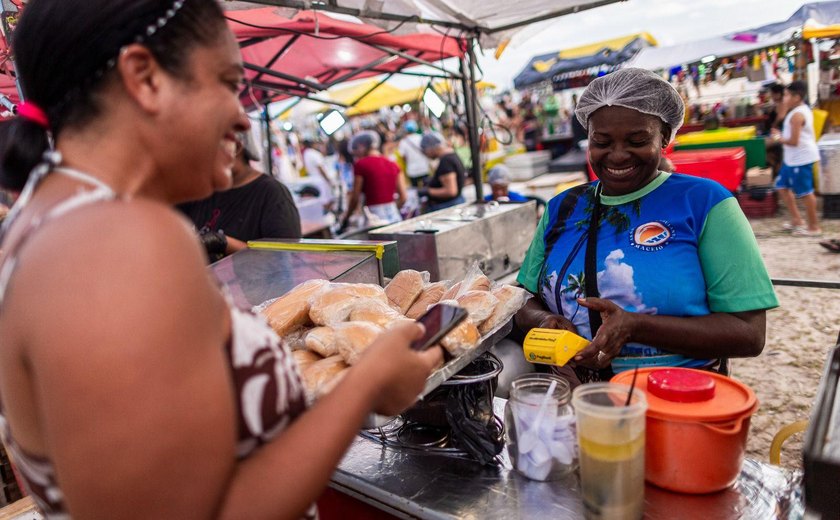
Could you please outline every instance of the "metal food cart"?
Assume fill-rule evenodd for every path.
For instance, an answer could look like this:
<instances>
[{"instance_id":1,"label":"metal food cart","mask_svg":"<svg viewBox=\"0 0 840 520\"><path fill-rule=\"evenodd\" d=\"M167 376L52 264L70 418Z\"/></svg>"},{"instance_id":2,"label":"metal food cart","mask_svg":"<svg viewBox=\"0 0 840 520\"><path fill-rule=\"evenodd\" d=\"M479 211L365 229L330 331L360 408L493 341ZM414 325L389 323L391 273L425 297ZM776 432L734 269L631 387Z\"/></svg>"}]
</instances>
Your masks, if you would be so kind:
<instances>
[{"instance_id":1,"label":"metal food cart","mask_svg":"<svg viewBox=\"0 0 840 520\"><path fill-rule=\"evenodd\" d=\"M462 204L371 231L368 235L370 239L397 241L402 269L413 269L430 272L432 281L462 278L469 267L475 262L489 278L496 280L518 270L521 266L536 229L536 203L531 201L526 203L505 204L491 203Z\"/></svg>"},{"instance_id":2,"label":"metal food cart","mask_svg":"<svg viewBox=\"0 0 840 520\"><path fill-rule=\"evenodd\" d=\"M575 474L554 482L532 481L514 472L506 451L502 451L501 464L483 466L473 460L410 449L396 449L359 437L353 443L332 478L329 491L319 503L324 518L348 517L343 512L353 509L364 518L477 519L575 519L585 517L578 478ZM706 495L677 494L647 484L645 491L645 519L685 519L802 518L804 506L799 489L801 474L752 460L745 460L736 484L725 491ZM505 400L495 398L496 416L502 416Z\"/></svg>"}]
</instances>

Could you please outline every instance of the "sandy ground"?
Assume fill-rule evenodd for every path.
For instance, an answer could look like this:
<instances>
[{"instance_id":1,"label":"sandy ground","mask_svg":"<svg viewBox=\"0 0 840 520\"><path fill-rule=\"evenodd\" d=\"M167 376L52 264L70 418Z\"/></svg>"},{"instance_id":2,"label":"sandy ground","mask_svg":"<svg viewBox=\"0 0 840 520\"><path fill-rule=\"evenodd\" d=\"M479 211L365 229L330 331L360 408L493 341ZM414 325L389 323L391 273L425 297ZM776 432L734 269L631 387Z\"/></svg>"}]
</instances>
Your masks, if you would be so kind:
<instances>
[{"instance_id":1,"label":"sandy ground","mask_svg":"<svg viewBox=\"0 0 840 520\"><path fill-rule=\"evenodd\" d=\"M760 408L753 417L748 443L748 457L763 461L768 461L770 444L776 432L784 426L799 420L808 419L829 349L835 344L840 328L840 290L787 287L776 287L781 306L767 314L767 336L765 349L758 358L732 360L732 375L754 389L760 402ZM840 281L840 254L833 254L823 249L818 242L827 238L840 238L840 220L827 220L822 222L823 238L806 238L794 237L782 230L782 225L788 218L782 209L776 218L756 219L751 220L765 262L772 278ZM788 439L782 450L782 465L791 468L801 468L802 433Z\"/></svg>"}]
</instances>

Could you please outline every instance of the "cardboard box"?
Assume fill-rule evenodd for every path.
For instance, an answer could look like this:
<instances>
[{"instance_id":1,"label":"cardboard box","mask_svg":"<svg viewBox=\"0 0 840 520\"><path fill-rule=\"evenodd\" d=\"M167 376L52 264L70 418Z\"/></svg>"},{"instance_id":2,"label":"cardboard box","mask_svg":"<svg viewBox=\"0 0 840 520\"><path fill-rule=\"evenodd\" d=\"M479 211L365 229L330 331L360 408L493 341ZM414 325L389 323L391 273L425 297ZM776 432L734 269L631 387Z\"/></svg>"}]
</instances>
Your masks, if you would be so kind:
<instances>
[{"instance_id":1,"label":"cardboard box","mask_svg":"<svg viewBox=\"0 0 840 520\"><path fill-rule=\"evenodd\" d=\"M773 181L772 176L772 168L766 168L752 167L747 170L745 183L747 187L764 186L771 185Z\"/></svg>"}]
</instances>

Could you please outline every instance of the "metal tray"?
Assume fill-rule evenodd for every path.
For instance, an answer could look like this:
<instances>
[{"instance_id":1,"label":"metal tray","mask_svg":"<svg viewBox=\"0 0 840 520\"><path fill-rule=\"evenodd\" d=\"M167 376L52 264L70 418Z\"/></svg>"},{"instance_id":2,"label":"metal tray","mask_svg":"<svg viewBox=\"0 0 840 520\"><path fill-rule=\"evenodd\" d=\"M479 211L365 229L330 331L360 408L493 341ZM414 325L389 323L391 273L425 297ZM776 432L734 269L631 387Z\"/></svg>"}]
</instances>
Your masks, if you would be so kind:
<instances>
[{"instance_id":1,"label":"metal tray","mask_svg":"<svg viewBox=\"0 0 840 520\"><path fill-rule=\"evenodd\" d=\"M513 316L509 320L498 326L483 336L477 347L451 360L439 369L432 373L419 397L420 400L460 371L481 355L486 352L510 333L513 327ZM368 429L381 427L393 421L395 417L370 414L362 427Z\"/></svg>"}]
</instances>

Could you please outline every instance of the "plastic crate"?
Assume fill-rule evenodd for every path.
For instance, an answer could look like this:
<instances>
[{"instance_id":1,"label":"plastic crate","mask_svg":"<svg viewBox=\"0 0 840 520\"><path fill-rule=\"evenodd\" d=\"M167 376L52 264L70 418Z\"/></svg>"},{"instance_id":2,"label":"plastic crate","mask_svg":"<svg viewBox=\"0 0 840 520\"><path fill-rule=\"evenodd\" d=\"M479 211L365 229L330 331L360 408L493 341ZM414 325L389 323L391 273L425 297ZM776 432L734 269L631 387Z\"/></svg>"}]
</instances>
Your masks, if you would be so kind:
<instances>
[{"instance_id":1,"label":"plastic crate","mask_svg":"<svg viewBox=\"0 0 840 520\"><path fill-rule=\"evenodd\" d=\"M776 214L778 207L775 190L771 187L763 187L759 188L753 188L737 193L737 199L742 210L748 218L763 218L772 217Z\"/></svg>"},{"instance_id":2,"label":"plastic crate","mask_svg":"<svg viewBox=\"0 0 840 520\"><path fill-rule=\"evenodd\" d=\"M736 191L744 179L745 171L745 152L742 146L733 148L726 148L703 150L686 150L673 152L670 156L675 168L675 172L710 179L718 182L730 191Z\"/></svg>"},{"instance_id":3,"label":"plastic crate","mask_svg":"<svg viewBox=\"0 0 840 520\"><path fill-rule=\"evenodd\" d=\"M840 219L840 194L832 194L828 195L823 195L823 219Z\"/></svg>"}]
</instances>

